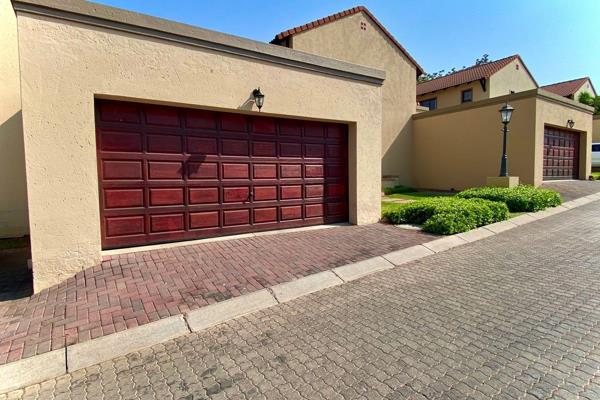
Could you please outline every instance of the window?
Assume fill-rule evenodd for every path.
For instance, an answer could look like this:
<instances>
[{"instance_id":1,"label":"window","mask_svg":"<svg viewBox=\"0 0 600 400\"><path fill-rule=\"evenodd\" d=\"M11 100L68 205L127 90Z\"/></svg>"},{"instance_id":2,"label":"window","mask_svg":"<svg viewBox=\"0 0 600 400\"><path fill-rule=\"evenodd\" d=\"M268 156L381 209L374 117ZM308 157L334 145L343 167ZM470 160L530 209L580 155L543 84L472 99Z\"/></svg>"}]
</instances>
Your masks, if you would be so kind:
<instances>
[{"instance_id":1,"label":"window","mask_svg":"<svg viewBox=\"0 0 600 400\"><path fill-rule=\"evenodd\" d=\"M473 94L472 89L468 89L461 92L461 103L470 102L473 100Z\"/></svg>"},{"instance_id":2,"label":"window","mask_svg":"<svg viewBox=\"0 0 600 400\"><path fill-rule=\"evenodd\" d=\"M423 100L419 102L419 105L424 107L428 107L430 109L428 110L433 110L437 109L437 98L433 98L431 99Z\"/></svg>"},{"instance_id":3,"label":"window","mask_svg":"<svg viewBox=\"0 0 600 400\"><path fill-rule=\"evenodd\" d=\"M593 144L592 147L592 152L600 152L600 144Z\"/></svg>"}]
</instances>

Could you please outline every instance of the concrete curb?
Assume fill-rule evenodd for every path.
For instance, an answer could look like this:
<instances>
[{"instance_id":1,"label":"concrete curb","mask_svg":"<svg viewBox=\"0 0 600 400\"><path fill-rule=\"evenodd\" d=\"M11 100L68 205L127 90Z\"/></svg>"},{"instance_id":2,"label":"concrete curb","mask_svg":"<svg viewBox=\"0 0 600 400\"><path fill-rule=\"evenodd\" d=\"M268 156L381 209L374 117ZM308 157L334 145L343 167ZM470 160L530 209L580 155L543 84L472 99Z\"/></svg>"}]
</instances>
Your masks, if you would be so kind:
<instances>
[{"instance_id":1,"label":"concrete curb","mask_svg":"<svg viewBox=\"0 0 600 400\"><path fill-rule=\"evenodd\" d=\"M296 298L324 289L342 284L344 281L337 276L333 271L325 271L314 274L299 279L274 286L270 288L275 297L280 303L287 302Z\"/></svg>"},{"instance_id":2,"label":"concrete curb","mask_svg":"<svg viewBox=\"0 0 600 400\"><path fill-rule=\"evenodd\" d=\"M276 300L266 288L261 290L207 306L190 312L185 316L189 327L192 332L197 332L226 321L263 309L270 307L277 304Z\"/></svg>"},{"instance_id":3,"label":"concrete curb","mask_svg":"<svg viewBox=\"0 0 600 400\"><path fill-rule=\"evenodd\" d=\"M64 349L60 349L27 358L0 366L0 393L3 393L57 377L67 373L66 364L65 353Z\"/></svg>"},{"instance_id":4,"label":"concrete curb","mask_svg":"<svg viewBox=\"0 0 600 400\"><path fill-rule=\"evenodd\" d=\"M388 253L382 256L384 258L396 266L397 266L425 257L434 253L433 251L422 245L418 245Z\"/></svg>"},{"instance_id":5,"label":"concrete curb","mask_svg":"<svg viewBox=\"0 0 600 400\"><path fill-rule=\"evenodd\" d=\"M441 252L461 245L467 243L466 240L457 235L451 235L429 242L425 243L422 245L435 253Z\"/></svg>"},{"instance_id":6,"label":"concrete curb","mask_svg":"<svg viewBox=\"0 0 600 400\"><path fill-rule=\"evenodd\" d=\"M65 373L86 367L173 339L191 332L197 332L239 317L328 288L343 284L372 274L427 257L452 248L487 238L508 230L555 215L600 199L600 193L565 203L561 206L535 213L524 214L509 221L504 221L476 229L396 251L308 276L224 301L181 315L174 316L106 336L0 366L0 394L57 377Z\"/></svg>"},{"instance_id":7,"label":"concrete curb","mask_svg":"<svg viewBox=\"0 0 600 400\"><path fill-rule=\"evenodd\" d=\"M393 268L395 266L384 258L379 256L355 263L342 266L333 269L333 272L341 279L346 282L352 281L375 272Z\"/></svg>"},{"instance_id":8,"label":"concrete curb","mask_svg":"<svg viewBox=\"0 0 600 400\"><path fill-rule=\"evenodd\" d=\"M69 372L88 367L141 349L147 347L181 336L190 332L184 320L183 315L177 315L116 333L88 341L66 347L66 359Z\"/></svg>"}]
</instances>

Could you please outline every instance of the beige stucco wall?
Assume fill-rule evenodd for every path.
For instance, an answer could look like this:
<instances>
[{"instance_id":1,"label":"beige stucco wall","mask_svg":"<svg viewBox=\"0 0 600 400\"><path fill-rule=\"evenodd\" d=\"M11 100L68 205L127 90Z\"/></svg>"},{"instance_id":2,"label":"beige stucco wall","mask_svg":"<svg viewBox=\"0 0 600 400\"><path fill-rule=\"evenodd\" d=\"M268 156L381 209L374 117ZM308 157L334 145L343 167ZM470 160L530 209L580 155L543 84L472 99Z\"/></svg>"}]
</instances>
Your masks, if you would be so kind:
<instances>
[{"instance_id":1,"label":"beige stucco wall","mask_svg":"<svg viewBox=\"0 0 600 400\"><path fill-rule=\"evenodd\" d=\"M520 59L517 58L500 70L491 76L489 80L489 98L506 95L513 91L517 93L537 88L537 84L529 74Z\"/></svg>"},{"instance_id":2,"label":"beige stucco wall","mask_svg":"<svg viewBox=\"0 0 600 400\"><path fill-rule=\"evenodd\" d=\"M461 99L462 91L472 89L473 93L473 101L480 101L489 98L489 91L484 91L479 81L477 81L437 91L416 97L418 102L429 99L437 98L437 109L459 105L461 104Z\"/></svg>"},{"instance_id":3,"label":"beige stucco wall","mask_svg":"<svg viewBox=\"0 0 600 400\"><path fill-rule=\"evenodd\" d=\"M418 102L433 98L437 98L437 109L454 106L461 104L461 92L468 89L473 89L473 101L478 101L494 97L506 95L513 91L516 93L534 89L537 85L519 59L516 59L494 74L489 79L486 83L486 91L484 91L479 81L473 82L450 88L426 94L417 97ZM518 69L515 67L519 65Z\"/></svg>"},{"instance_id":4,"label":"beige stucco wall","mask_svg":"<svg viewBox=\"0 0 600 400\"><path fill-rule=\"evenodd\" d=\"M600 115L596 115L598 116L594 116L593 123L593 142L596 143L600 143Z\"/></svg>"},{"instance_id":5,"label":"beige stucco wall","mask_svg":"<svg viewBox=\"0 0 600 400\"><path fill-rule=\"evenodd\" d=\"M20 82L18 61L17 22L10 0L0 0L0 238L7 237L16 237L28 234L26 182L21 114Z\"/></svg>"},{"instance_id":6,"label":"beige stucco wall","mask_svg":"<svg viewBox=\"0 0 600 400\"><path fill-rule=\"evenodd\" d=\"M539 94L537 89L510 96L503 96L476 103L462 105L442 110L419 114L413 117L414 127L413 152L420 155L413 159L413 181L415 187L427 189L456 190L485 185L487 176L497 176L499 172L502 147L502 127L498 110L507 99L515 109L509 128L508 146L507 150L509 171L510 175L519 176L522 183L538 185L542 183L544 123L564 127L569 118L576 120L575 131L582 132L580 162L581 180L589 175L590 155L588 143L591 136L591 113L576 106L570 108L568 100L549 100Z\"/></svg>"},{"instance_id":7,"label":"beige stucco wall","mask_svg":"<svg viewBox=\"0 0 600 400\"><path fill-rule=\"evenodd\" d=\"M18 19L22 84L23 116L27 165L33 265L35 290L40 290L100 261L101 256L98 187L94 118L94 96L105 96L230 111L243 108L252 90L259 85L266 97L263 114L340 121L350 123L350 222L361 224L377 222L380 216L381 148L381 86L374 84L284 66L157 39L150 39L132 34L27 14L20 14Z\"/></svg>"},{"instance_id":8,"label":"beige stucco wall","mask_svg":"<svg viewBox=\"0 0 600 400\"><path fill-rule=\"evenodd\" d=\"M382 161L382 172L384 176L396 176L401 183L410 185L411 131L410 117L416 110L415 94L416 90L416 68L397 47L393 44L370 18L361 12L295 35L290 43L292 48L310 53L384 70L386 71L386 79L382 88L383 106ZM361 21L367 24L367 30L361 30Z\"/></svg>"}]
</instances>

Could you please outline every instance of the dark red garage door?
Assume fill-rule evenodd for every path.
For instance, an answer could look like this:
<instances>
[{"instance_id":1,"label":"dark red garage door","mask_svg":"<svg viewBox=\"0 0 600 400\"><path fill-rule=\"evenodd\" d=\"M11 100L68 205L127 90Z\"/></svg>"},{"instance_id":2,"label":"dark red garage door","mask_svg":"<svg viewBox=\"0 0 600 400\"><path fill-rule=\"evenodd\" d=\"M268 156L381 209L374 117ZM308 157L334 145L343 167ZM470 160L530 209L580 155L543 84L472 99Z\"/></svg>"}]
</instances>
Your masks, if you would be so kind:
<instances>
[{"instance_id":1,"label":"dark red garage door","mask_svg":"<svg viewBox=\"0 0 600 400\"><path fill-rule=\"evenodd\" d=\"M96 106L97 134L103 247L107 248L200 238L228 234L348 221L347 162L347 125L272 118L111 101L98 101Z\"/></svg>"},{"instance_id":2,"label":"dark red garage door","mask_svg":"<svg viewBox=\"0 0 600 400\"><path fill-rule=\"evenodd\" d=\"M543 180L575 179L579 179L579 134L553 127L545 126L544 131L544 159Z\"/></svg>"}]
</instances>

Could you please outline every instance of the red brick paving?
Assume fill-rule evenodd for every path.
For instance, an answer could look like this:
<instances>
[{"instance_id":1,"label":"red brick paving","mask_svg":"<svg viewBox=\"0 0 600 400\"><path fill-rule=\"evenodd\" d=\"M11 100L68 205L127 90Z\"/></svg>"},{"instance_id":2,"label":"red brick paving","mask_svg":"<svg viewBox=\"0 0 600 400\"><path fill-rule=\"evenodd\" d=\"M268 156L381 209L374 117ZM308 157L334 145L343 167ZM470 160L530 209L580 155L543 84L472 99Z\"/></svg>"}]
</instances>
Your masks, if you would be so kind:
<instances>
[{"instance_id":1,"label":"red brick paving","mask_svg":"<svg viewBox=\"0 0 600 400\"><path fill-rule=\"evenodd\" d=\"M376 224L367 226L351 226L215 242L114 256L94 267L86 270L60 284L29 297L0 304L0 365L144 324L257 290L335 267L432 240L432 236L418 231L403 230L389 225Z\"/></svg>"}]
</instances>

